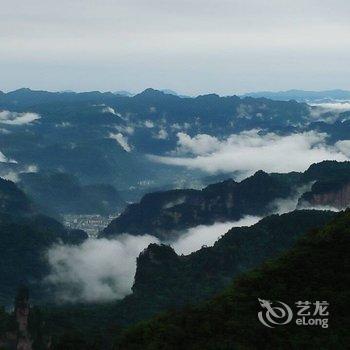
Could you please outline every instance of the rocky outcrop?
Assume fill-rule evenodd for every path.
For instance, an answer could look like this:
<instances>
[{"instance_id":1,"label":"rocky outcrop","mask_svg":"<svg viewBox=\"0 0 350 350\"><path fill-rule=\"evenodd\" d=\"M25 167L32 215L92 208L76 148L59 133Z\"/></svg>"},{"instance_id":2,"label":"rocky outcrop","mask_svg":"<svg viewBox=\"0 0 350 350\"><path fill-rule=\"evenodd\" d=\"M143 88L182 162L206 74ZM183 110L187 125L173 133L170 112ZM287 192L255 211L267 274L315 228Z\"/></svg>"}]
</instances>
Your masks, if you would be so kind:
<instances>
[{"instance_id":1,"label":"rocky outcrop","mask_svg":"<svg viewBox=\"0 0 350 350\"><path fill-rule=\"evenodd\" d=\"M28 290L22 286L18 291L15 301L15 305L14 314L8 316L9 320L8 328L4 336L0 340L0 348L6 350L33 350L33 341L29 331L29 318L30 310Z\"/></svg>"},{"instance_id":2,"label":"rocky outcrop","mask_svg":"<svg viewBox=\"0 0 350 350\"><path fill-rule=\"evenodd\" d=\"M328 185L317 183L313 186L310 192L305 193L302 197L299 202L300 207L304 206L321 207L331 207L339 209L344 209L350 205L350 182L341 185L337 185L333 184L332 185Z\"/></svg>"},{"instance_id":3,"label":"rocky outcrop","mask_svg":"<svg viewBox=\"0 0 350 350\"><path fill-rule=\"evenodd\" d=\"M29 315L30 311L28 290L25 288L21 288L18 293L15 304L15 315L18 327L17 333L16 350L32 350L32 346L33 342L30 335L28 327L29 321Z\"/></svg>"},{"instance_id":4,"label":"rocky outcrop","mask_svg":"<svg viewBox=\"0 0 350 350\"><path fill-rule=\"evenodd\" d=\"M294 207L299 200L299 207L320 205L325 206L334 206L338 208L344 208L349 204L350 190L347 186L350 182L350 162L325 161L311 166L303 173L294 172L285 174L267 173L260 171L238 183L232 179L210 185L202 190L179 190L151 193L144 196L140 202L131 205L102 232L101 236L105 237L125 233L136 235L151 234L163 240L172 239L183 230L198 225L209 225L216 222L235 221L246 215L265 216L274 212L277 201L295 199ZM297 190L313 183L312 190L303 195Z\"/></svg>"}]
</instances>

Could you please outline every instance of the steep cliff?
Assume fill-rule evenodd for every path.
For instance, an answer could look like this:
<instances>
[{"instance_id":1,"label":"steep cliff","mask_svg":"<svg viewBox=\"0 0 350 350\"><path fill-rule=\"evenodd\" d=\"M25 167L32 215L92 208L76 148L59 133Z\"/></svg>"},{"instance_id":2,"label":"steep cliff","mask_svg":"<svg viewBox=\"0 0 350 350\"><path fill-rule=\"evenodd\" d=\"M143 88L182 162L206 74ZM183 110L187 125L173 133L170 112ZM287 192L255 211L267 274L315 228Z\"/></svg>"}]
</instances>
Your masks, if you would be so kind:
<instances>
[{"instance_id":1,"label":"steep cliff","mask_svg":"<svg viewBox=\"0 0 350 350\"><path fill-rule=\"evenodd\" d=\"M343 209L349 206L350 202L350 182L341 182L317 182L312 186L311 191L307 192L300 198L299 203L300 207L304 206L323 207L330 207L338 209Z\"/></svg>"}]
</instances>

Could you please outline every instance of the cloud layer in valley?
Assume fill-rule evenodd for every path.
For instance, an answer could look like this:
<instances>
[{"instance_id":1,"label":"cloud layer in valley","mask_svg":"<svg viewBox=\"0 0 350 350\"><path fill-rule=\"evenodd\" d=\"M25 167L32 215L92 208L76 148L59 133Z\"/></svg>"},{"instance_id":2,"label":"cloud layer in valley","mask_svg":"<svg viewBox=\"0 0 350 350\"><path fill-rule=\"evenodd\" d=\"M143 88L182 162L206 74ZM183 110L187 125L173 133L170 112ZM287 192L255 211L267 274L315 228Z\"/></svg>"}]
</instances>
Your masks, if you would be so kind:
<instances>
[{"instance_id":1,"label":"cloud layer in valley","mask_svg":"<svg viewBox=\"0 0 350 350\"><path fill-rule=\"evenodd\" d=\"M150 235L136 236L125 234L113 239L90 239L79 245L54 245L47 253L47 259L52 271L45 281L55 288L57 299L61 301L79 301L94 302L120 299L131 293L131 289L136 271L136 259L140 253L144 249L151 243L161 243L158 239ZM260 218L251 216L247 216L236 222L215 223L209 226L201 225L187 230L175 241L165 243L172 246L178 254L188 254L199 249L204 245L212 246L217 239L233 227L244 226L249 226L257 222Z\"/></svg>"},{"instance_id":2,"label":"cloud layer in valley","mask_svg":"<svg viewBox=\"0 0 350 350\"><path fill-rule=\"evenodd\" d=\"M27 112L21 113L9 111L3 110L5 111L0 111L0 124L13 125L24 125L29 124L35 121L36 120L40 119L40 115L36 114L37 113Z\"/></svg>"},{"instance_id":3,"label":"cloud layer in valley","mask_svg":"<svg viewBox=\"0 0 350 350\"><path fill-rule=\"evenodd\" d=\"M173 247L177 254L189 254L200 249L203 245L208 246L213 246L216 241L233 227L250 226L258 222L261 218L254 216L245 216L240 220L233 222L229 222L217 223L208 226L202 225L197 226L189 229L179 237L179 239L174 242L168 242Z\"/></svg>"},{"instance_id":4,"label":"cloud layer in valley","mask_svg":"<svg viewBox=\"0 0 350 350\"><path fill-rule=\"evenodd\" d=\"M325 160L334 160L343 161L348 160L349 154L345 141L332 145L327 145L327 134L312 131L281 136L274 133L260 134L258 130L251 130L236 134L222 140L206 134L200 134L193 137L183 133L178 133L178 143L176 151L170 156L149 156L154 161L171 165L203 170L209 173L229 172L240 171L245 176L249 175L260 169L269 172L305 171L313 163Z\"/></svg>"},{"instance_id":5,"label":"cloud layer in valley","mask_svg":"<svg viewBox=\"0 0 350 350\"><path fill-rule=\"evenodd\" d=\"M57 295L58 299L64 301L85 301L89 302L104 301L123 298L125 295L130 294L136 268L136 259L140 252L144 249L151 243L159 243L155 237L147 235L141 236L133 236L125 234L113 240L101 239L89 239L80 245L76 246L62 245L55 245L48 251L47 256L48 261L51 267L51 274L47 277L46 281L56 287Z\"/></svg>"},{"instance_id":6,"label":"cloud layer in valley","mask_svg":"<svg viewBox=\"0 0 350 350\"><path fill-rule=\"evenodd\" d=\"M128 143L128 138L121 133L111 133L110 132L109 137L117 141L118 144L127 152L131 152L132 148L131 147Z\"/></svg>"},{"instance_id":7,"label":"cloud layer in valley","mask_svg":"<svg viewBox=\"0 0 350 350\"><path fill-rule=\"evenodd\" d=\"M7 157L0 151L0 163L17 163L17 161L9 158Z\"/></svg>"}]
</instances>

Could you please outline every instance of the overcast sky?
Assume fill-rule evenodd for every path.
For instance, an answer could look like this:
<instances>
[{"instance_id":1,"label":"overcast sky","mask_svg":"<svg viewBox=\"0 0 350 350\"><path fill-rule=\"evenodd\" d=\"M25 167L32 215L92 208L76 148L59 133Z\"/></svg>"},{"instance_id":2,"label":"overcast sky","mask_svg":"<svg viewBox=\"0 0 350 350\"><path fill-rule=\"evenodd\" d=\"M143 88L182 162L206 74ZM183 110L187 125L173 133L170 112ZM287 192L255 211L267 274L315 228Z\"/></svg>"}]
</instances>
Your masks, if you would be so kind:
<instances>
[{"instance_id":1,"label":"overcast sky","mask_svg":"<svg viewBox=\"0 0 350 350\"><path fill-rule=\"evenodd\" d=\"M122 90L139 91L147 87L172 89L187 94L214 92L229 94L261 90L279 90L297 88L319 90L337 88L350 89L350 0L344 0L136 0L0 0L0 90L6 91L25 86L37 89L62 90Z\"/></svg>"}]
</instances>

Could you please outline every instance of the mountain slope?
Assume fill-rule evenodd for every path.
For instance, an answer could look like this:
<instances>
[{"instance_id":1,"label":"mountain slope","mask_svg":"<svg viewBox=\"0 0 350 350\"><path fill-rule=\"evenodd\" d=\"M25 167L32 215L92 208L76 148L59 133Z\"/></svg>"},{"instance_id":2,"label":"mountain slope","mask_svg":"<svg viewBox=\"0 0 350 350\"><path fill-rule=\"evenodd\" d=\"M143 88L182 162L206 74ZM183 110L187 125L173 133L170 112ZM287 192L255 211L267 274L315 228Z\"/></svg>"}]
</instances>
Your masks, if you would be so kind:
<instances>
[{"instance_id":1,"label":"mountain slope","mask_svg":"<svg viewBox=\"0 0 350 350\"><path fill-rule=\"evenodd\" d=\"M19 188L11 181L5 180L0 177L0 213L4 213L14 215L19 215L32 214L34 210L33 204Z\"/></svg>"},{"instance_id":2,"label":"mountain slope","mask_svg":"<svg viewBox=\"0 0 350 350\"><path fill-rule=\"evenodd\" d=\"M225 235L212 247L204 248L187 256L177 256L170 246L158 245L151 245L138 257L133 293L120 301L103 305L68 306L45 310L45 322L47 326L47 334L54 334L54 339L63 341L65 330L68 326L74 335L84 343L86 347L89 342L94 340L94 335L102 334L150 317L159 312L170 309L177 309L189 304L194 304L212 297L230 284L233 278L244 271L258 265L292 246L298 237L313 228L321 227L333 217L335 213L315 211L299 211L279 216L275 215L267 218L252 227L234 228Z\"/></svg>"},{"instance_id":3,"label":"mountain slope","mask_svg":"<svg viewBox=\"0 0 350 350\"><path fill-rule=\"evenodd\" d=\"M242 276L225 292L207 303L178 312L169 312L132 327L121 335L116 342L115 349L140 349L144 350L169 349L277 349L346 349L350 339L348 331L350 324L348 310L349 290L342 288L350 283L350 262L348 252L350 248L350 210L340 215L323 229L311 232L297 243L294 248L283 256L265 264L260 268ZM270 329L258 322L257 314L260 310L258 299L280 300L292 306L298 301L327 301L329 305L329 328L313 326L298 326L293 322Z\"/></svg>"},{"instance_id":4,"label":"mountain slope","mask_svg":"<svg viewBox=\"0 0 350 350\"><path fill-rule=\"evenodd\" d=\"M44 294L42 280L48 272L48 266L44 259L44 255L46 251L52 244L61 242L73 244L81 243L87 236L85 232L77 230L70 231L64 228L64 226L54 219L39 214L34 205L22 191L13 183L0 178L0 254L1 258L0 271L1 280L0 285L0 304L7 304L11 301L16 290L19 285L24 283L30 285L35 292L34 295L35 300Z\"/></svg>"}]
</instances>

